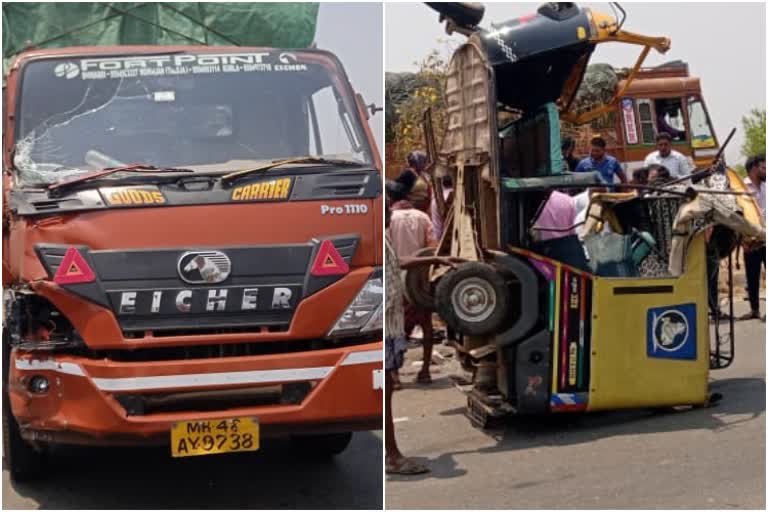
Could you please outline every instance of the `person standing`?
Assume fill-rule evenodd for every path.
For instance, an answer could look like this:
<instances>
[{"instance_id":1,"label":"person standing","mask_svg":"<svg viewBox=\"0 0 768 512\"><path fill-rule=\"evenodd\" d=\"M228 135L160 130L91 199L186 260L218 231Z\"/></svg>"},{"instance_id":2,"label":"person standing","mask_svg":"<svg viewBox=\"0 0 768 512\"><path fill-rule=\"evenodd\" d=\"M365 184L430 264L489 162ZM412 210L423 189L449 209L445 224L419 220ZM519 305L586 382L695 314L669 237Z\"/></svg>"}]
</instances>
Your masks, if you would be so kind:
<instances>
[{"instance_id":1,"label":"person standing","mask_svg":"<svg viewBox=\"0 0 768 512\"><path fill-rule=\"evenodd\" d=\"M412 256L419 250L436 245L432 222L428 215L414 206L408 199L415 179L411 173L410 178L406 175L401 175L402 180L387 183L387 194L392 202L391 217L387 230L387 234L397 257L401 260ZM433 334L431 312L417 308L406 301L404 308L404 328L406 335L410 334L417 325L421 327L423 334L422 342L423 346L423 366L417 377L417 383L431 383L430 367L433 344Z\"/></svg>"},{"instance_id":2,"label":"person standing","mask_svg":"<svg viewBox=\"0 0 768 512\"><path fill-rule=\"evenodd\" d=\"M667 169L673 179L680 178L692 174L694 167L689 158L672 148L672 138L670 134L665 132L659 132L656 137L656 150L647 155L644 162L645 166L660 165Z\"/></svg>"},{"instance_id":3,"label":"person standing","mask_svg":"<svg viewBox=\"0 0 768 512\"><path fill-rule=\"evenodd\" d=\"M433 193L431 179L430 175L426 172L427 160L427 154L422 151L412 151L407 156L407 160L408 168L403 171L396 181L403 181L406 174L412 174L415 178L414 182L406 181L411 183L409 192L407 198L415 208L429 215L431 206Z\"/></svg>"},{"instance_id":4,"label":"person standing","mask_svg":"<svg viewBox=\"0 0 768 512\"><path fill-rule=\"evenodd\" d=\"M403 365L405 352L407 347L405 339L406 335L404 317L404 287L400 270L426 265L451 265L460 261L455 258L431 257L416 258L410 257L399 259L387 233L385 237L385 325L386 329L385 349L385 471L389 474L412 475L429 472L429 468L406 457L400 452L395 436L392 406L393 393L396 383L394 377ZM390 197L386 201L385 221L386 227L390 228L391 218Z\"/></svg>"},{"instance_id":5,"label":"person standing","mask_svg":"<svg viewBox=\"0 0 768 512\"><path fill-rule=\"evenodd\" d=\"M561 141L561 149L564 166L564 171L572 172L576 172L576 169L579 163L579 159L574 156L575 144L575 140L569 136L564 136Z\"/></svg>"},{"instance_id":6,"label":"person standing","mask_svg":"<svg viewBox=\"0 0 768 512\"><path fill-rule=\"evenodd\" d=\"M742 320L757 319L765 320L765 316L760 316L759 288L761 272L766 267L766 247L764 243L744 246L744 260L750 311L738 319ZM747 160L745 165L748 177L746 184L748 191L753 194L758 205L764 224L765 220L766 178L766 165L765 156L753 156Z\"/></svg>"},{"instance_id":7,"label":"person standing","mask_svg":"<svg viewBox=\"0 0 768 512\"><path fill-rule=\"evenodd\" d=\"M602 180L607 184L611 186L615 181L616 176L622 184L627 182L626 175L617 159L611 156L606 153L606 141L601 137L597 136L591 139L590 155L580 161L576 168L576 172L588 172L596 170L600 173Z\"/></svg>"}]
</instances>

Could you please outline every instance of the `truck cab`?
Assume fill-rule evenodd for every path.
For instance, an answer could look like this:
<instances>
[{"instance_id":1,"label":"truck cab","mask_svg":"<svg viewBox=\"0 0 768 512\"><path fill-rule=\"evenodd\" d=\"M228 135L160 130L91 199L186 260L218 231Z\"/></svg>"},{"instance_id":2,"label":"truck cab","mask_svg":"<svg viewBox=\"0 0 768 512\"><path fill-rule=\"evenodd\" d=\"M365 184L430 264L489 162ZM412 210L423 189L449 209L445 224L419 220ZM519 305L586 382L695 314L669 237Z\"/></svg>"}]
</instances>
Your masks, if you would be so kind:
<instances>
[{"instance_id":1,"label":"truck cab","mask_svg":"<svg viewBox=\"0 0 768 512\"><path fill-rule=\"evenodd\" d=\"M381 162L361 97L356 95L338 59L326 50L190 46L114 46L32 50L19 54L7 75L3 119L3 285L4 291L3 370L5 453L14 479L39 477L50 444L167 444L173 457L258 449L260 439L290 435L302 451L332 455L344 450L355 430L381 429L381 376L383 316Z\"/></svg>"},{"instance_id":2,"label":"truck cab","mask_svg":"<svg viewBox=\"0 0 768 512\"><path fill-rule=\"evenodd\" d=\"M673 149L691 158L697 168L703 168L710 164L713 157L718 153L719 145L704 99L699 78L691 76L687 64L679 60L655 67L640 68L630 84L625 77L626 71L618 70L620 79L617 89L625 92L616 108L582 127L578 137L578 153L584 155L589 153L589 140L596 132L604 137L608 145L608 151L626 165L628 172L643 166L644 157L655 149L655 136L662 131L671 134Z\"/></svg>"}]
</instances>

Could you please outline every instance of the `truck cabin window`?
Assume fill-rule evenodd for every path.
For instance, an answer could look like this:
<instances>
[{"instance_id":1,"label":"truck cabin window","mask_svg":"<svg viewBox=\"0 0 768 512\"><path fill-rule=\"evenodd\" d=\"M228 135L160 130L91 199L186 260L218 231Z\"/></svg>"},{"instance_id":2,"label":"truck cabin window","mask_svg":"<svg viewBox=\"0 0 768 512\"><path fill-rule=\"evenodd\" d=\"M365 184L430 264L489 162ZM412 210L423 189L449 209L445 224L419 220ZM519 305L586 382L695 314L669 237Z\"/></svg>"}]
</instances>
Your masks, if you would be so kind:
<instances>
[{"instance_id":1,"label":"truck cabin window","mask_svg":"<svg viewBox=\"0 0 768 512\"><path fill-rule=\"evenodd\" d=\"M640 99L637 101L638 105L638 116L640 124L642 139L642 143L647 144L654 144L655 142L656 131L654 127L653 113L652 110L651 101L647 99Z\"/></svg>"},{"instance_id":2,"label":"truck cabin window","mask_svg":"<svg viewBox=\"0 0 768 512\"><path fill-rule=\"evenodd\" d=\"M673 140L682 142L687 140L687 135L681 98L671 98L667 99L658 99L654 101L654 106L656 114L656 123L657 133L666 132L670 134Z\"/></svg>"},{"instance_id":3,"label":"truck cabin window","mask_svg":"<svg viewBox=\"0 0 768 512\"><path fill-rule=\"evenodd\" d=\"M688 115L691 128L691 144L693 148L711 148L716 146L713 132L707 112L701 99L696 97L689 97L687 102L688 106Z\"/></svg>"},{"instance_id":4,"label":"truck cabin window","mask_svg":"<svg viewBox=\"0 0 768 512\"><path fill-rule=\"evenodd\" d=\"M27 184L52 183L101 168L134 163L144 163L161 167L183 167L208 172L231 171L277 159L313 155L372 164L371 152L364 136L351 90L339 90L328 67L309 61L302 65L301 52L296 52L296 63L282 65L268 53L206 56L208 60L221 58L219 65L174 65L177 57L202 60L203 55L138 56L74 61L54 59L31 62L22 71L20 96L17 117L14 164L22 181ZM259 54L262 62L246 63Z\"/></svg>"}]
</instances>

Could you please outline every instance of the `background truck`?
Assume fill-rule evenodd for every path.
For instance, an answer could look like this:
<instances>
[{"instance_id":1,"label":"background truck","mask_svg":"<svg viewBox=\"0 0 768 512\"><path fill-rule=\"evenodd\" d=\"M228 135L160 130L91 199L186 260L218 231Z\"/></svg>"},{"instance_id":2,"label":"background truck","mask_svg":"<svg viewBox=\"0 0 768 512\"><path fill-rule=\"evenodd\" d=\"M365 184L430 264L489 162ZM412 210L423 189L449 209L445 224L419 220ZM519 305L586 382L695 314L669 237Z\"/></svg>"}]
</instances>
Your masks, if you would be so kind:
<instances>
[{"instance_id":1,"label":"background truck","mask_svg":"<svg viewBox=\"0 0 768 512\"><path fill-rule=\"evenodd\" d=\"M691 76L687 64L681 61L673 61L658 66L640 68L630 83L625 79L631 70L611 68L608 64L595 64L588 69L582 87L584 95L589 95L590 89L598 87L601 81L606 90L600 93L611 95L620 90L624 91L619 102L603 115L581 127L565 126L563 132L575 132L579 156L589 154L589 139L597 133L606 139L608 151L626 165L628 172L643 166L644 157L655 149L657 133L664 131L673 136L673 148L691 158L698 167L706 167L719 150L719 144L709 116L703 96L699 78Z\"/></svg>"},{"instance_id":2,"label":"background truck","mask_svg":"<svg viewBox=\"0 0 768 512\"><path fill-rule=\"evenodd\" d=\"M15 4L3 7L4 48L20 50L12 44L34 36L8 63L3 92L3 451L14 480L40 476L51 444L166 444L174 457L259 449L261 438L289 434L302 452L323 455L340 454L356 430L381 429L382 277L381 161L367 122L366 108L334 55L317 49L275 49L264 37L288 48L310 47L318 5L169 4ZM60 31L72 19L70 31Z\"/></svg>"}]
</instances>

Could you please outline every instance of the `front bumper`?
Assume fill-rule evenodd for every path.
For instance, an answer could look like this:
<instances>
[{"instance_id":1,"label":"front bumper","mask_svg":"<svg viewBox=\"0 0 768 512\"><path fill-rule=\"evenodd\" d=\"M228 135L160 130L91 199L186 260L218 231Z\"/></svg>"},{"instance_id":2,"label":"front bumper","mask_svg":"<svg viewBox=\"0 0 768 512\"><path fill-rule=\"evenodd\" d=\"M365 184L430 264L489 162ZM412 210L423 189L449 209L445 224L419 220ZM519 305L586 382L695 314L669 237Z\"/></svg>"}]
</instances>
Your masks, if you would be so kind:
<instances>
[{"instance_id":1,"label":"front bumper","mask_svg":"<svg viewBox=\"0 0 768 512\"><path fill-rule=\"evenodd\" d=\"M11 355L9 394L13 413L25 438L36 441L99 444L148 443L158 439L167 439L172 424L177 421L245 416L257 417L266 436L296 433L381 429L383 404L382 342L347 347L283 354L222 358L127 363L70 356L13 351ZM309 381L312 388L299 404L276 404L228 408L219 410L158 412L131 416L116 396L123 394L153 395L202 391L225 391ZM51 384L47 392L40 394L31 393L28 383L33 376L45 376Z\"/></svg>"}]
</instances>

